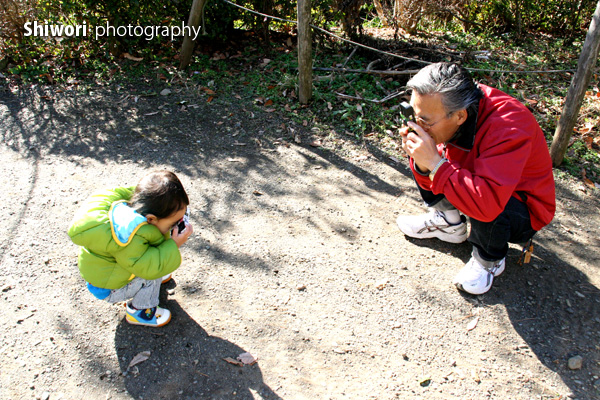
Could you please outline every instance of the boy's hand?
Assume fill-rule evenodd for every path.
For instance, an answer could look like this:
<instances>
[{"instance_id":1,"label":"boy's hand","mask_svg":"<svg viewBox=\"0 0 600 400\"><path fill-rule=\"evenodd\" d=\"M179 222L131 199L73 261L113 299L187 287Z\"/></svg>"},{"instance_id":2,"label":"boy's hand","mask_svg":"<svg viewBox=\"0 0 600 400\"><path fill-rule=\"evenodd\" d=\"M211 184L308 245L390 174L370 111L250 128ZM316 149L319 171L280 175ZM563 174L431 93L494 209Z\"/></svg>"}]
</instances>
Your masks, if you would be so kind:
<instances>
[{"instance_id":1,"label":"boy's hand","mask_svg":"<svg viewBox=\"0 0 600 400\"><path fill-rule=\"evenodd\" d=\"M180 229L176 226L173 230L171 237L174 240L178 247L181 247L188 239L193 232L193 227L191 224L187 224L185 228L180 234L179 230Z\"/></svg>"}]
</instances>

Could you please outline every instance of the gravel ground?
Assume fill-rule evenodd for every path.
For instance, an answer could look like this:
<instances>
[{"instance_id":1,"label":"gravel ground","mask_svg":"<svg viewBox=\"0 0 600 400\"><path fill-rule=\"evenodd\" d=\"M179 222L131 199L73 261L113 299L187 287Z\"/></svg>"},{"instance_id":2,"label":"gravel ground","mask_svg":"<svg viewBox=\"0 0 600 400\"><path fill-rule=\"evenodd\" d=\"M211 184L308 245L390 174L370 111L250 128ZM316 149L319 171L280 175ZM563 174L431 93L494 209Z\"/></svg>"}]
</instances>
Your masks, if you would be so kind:
<instances>
[{"instance_id":1,"label":"gravel ground","mask_svg":"<svg viewBox=\"0 0 600 400\"><path fill-rule=\"evenodd\" d=\"M511 247L505 272L483 296L461 295L450 282L471 254L469 244L451 245L434 240L409 240L394 226L397 215L422 211L405 161L396 162L372 142L359 146L334 133L320 136L276 113L264 112L249 99L230 93L208 103L197 88L172 88L170 96L137 96L149 88L0 86L0 159L2 163L0 207L7 228L0 232L1 287L0 399L565 399L600 399L600 344L599 195L571 179L558 181L558 209L555 221L538 235L532 264L517 266L520 248ZM173 312L171 324L157 330L124 323L124 307L96 301L86 290L76 268L77 249L65 232L79 203L96 189L134 183L151 169L171 169L179 175L189 193L195 234L183 248L184 263L161 293L161 303ZM248 351L258 362L236 365L234 361Z\"/></svg>"}]
</instances>

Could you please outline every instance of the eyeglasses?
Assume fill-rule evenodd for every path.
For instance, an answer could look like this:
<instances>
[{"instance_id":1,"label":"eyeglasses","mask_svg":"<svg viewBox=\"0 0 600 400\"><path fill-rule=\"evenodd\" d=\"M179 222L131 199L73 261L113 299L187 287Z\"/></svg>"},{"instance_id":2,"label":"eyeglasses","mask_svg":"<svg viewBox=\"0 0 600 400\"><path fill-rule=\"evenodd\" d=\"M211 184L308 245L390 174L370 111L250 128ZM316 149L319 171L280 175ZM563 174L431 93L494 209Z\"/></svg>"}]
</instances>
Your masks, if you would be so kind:
<instances>
[{"instance_id":1,"label":"eyeglasses","mask_svg":"<svg viewBox=\"0 0 600 400\"><path fill-rule=\"evenodd\" d=\"M435 125L443 120L448 118L453 113L451 112L449 113L448 113L443 117L439 119L435 122L433 123L429 123L420 117L415 117L415 121L425 130L428 131Z\"/></svg>"}]
</instances>

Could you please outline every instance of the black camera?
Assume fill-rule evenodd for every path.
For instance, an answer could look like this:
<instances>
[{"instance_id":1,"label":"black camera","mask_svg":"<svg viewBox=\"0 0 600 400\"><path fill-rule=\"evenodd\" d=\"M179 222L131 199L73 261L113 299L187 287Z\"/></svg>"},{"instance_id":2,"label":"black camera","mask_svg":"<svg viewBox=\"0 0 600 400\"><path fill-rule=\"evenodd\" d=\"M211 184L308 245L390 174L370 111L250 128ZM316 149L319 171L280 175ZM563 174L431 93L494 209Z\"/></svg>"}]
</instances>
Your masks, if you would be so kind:
<instances>
[{"instance_id":1,"label":"black camera","mask_svg":"<svg viewBox=\"0 0 600 400\"><path fill-rule=\"evenodd\" d=\"M189 209L187 209L186 212L182 218L177 222L176 226L178 230L179 233L183 232L186 228L186 227L189 223ZM173 234L173 232L175 228L173 228L172 232Z\"/></svg>"},{"instance_id":2,"label":"black camera","mask_svg":"<svg viewBox=\"0 0 600 400\"><path fill-rule=\"evenodd\" d=\"M415 121L414 113L414 109L412 107L408 102L404 101L400 103L400 109L401 117L403 120L404 124L409 121Z\"/></svg>"}]
</instances>

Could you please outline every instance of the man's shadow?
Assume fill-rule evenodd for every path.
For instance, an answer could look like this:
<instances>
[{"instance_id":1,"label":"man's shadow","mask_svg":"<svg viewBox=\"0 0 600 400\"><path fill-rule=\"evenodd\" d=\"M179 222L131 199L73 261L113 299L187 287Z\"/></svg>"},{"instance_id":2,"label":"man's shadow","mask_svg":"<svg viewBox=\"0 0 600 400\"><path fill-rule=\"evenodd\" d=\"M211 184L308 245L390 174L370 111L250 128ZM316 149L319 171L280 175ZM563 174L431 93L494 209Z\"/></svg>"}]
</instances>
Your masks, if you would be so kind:
<instances>
[{"instance_id":1,"label":"man's shadow","mask_svg":"<svg viewBox=\"0 0 600 400\"><path fill-rule=\"evenodd\" d=\"M502 275L495 279L492 288L486 294L479 296L458 292L467 299L477 299L481 304L490 306L500 304L505 307L508 317L514 329L524 342L511 344L511 362L519 363L519 357L535 357L550 370L556 372L578 400L600 399L600 307L600 290L590 282L587 276L578 269L559 258L557 254L544 246L544 240L534 239L534 252L530 263L520 263L522 255L520 246L514 245L510 248L506 258L507 267ZM450 245L435 239L426 239L422 240L406 237L407 241L418 246L430 248L442 252L452 251L453 255L466 263L471 255L472 246L468 242L458 245ZM571 369L568 365L569 358L581 356L583 361L580 369Z\"/></svg>"},{"instance_id":2,"label":"man's shadow","mask_svg":"<svg viewBox=\"0 0 600 400\"><path fill-rule=\"evenodd\" d=\"M514 346L515 352L524 357L534 356L549 369L556 372L579 400L600 399L600 348L599 344L600 330L600 290L578 269L561 259L552 251L547 250L542 241L534 241L535 247L534 256L529 264L518 265L519 252L515 251L509 252L507 259L511 264L499 278L494 280L493 290L480 298L485 305L503 304L514 329L524 341L526 346ZM571 369L568 364L569 359L579 355L582 359L581 368Z\"/></svg>"},{"instance_id":3,"label":"man's shadow","mask_svg":"<svg viewBox=\"0 0 600 400\"><path fill-rule=\"evenodd\" d=\"M170 310L172 314L172 320L167 326L156 328L130 325L123 319L117 327L115 337L115 348L126 389L134 398L153 399L248 399L261 398L267 400L281 399L274 391L265 384L258 364L240 366L226 362L225 357L233 360L246 351L233 343L215 336L211 336L180 307L176 300L165 300L166 295L164 287L161 291L161 305ZM129 367L132 360L142 352L149 352L150 356L144 361Z\"/></svg>"}]
</instances>

